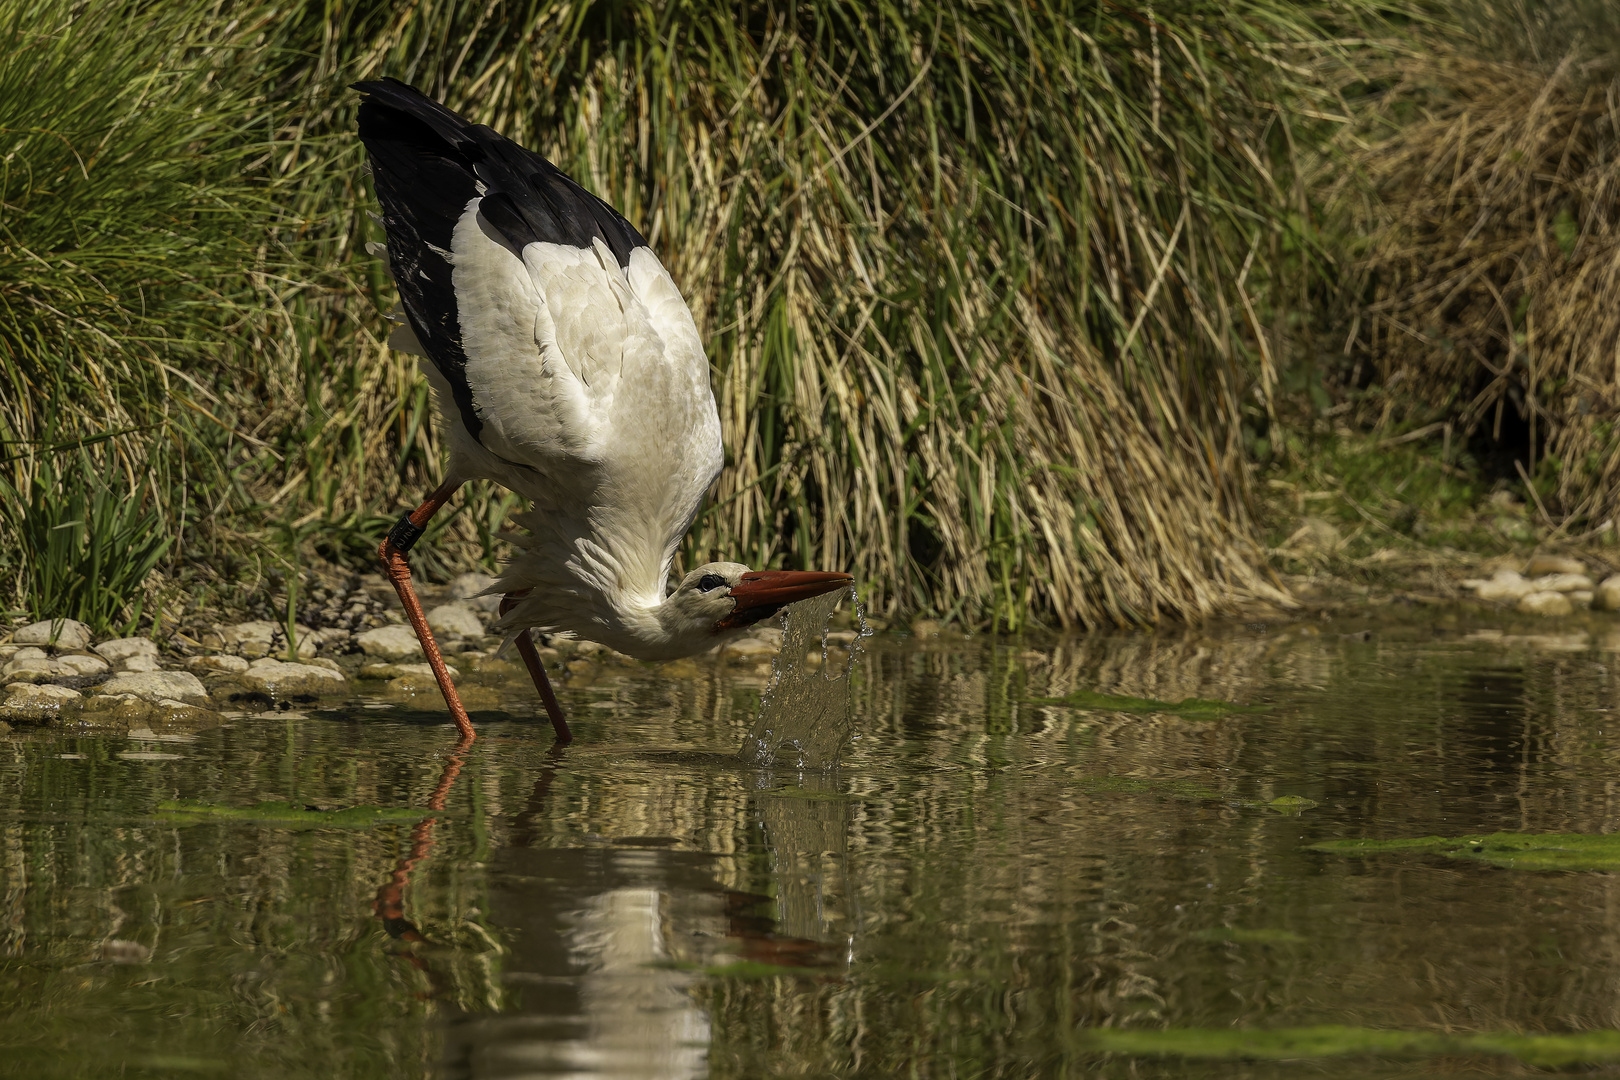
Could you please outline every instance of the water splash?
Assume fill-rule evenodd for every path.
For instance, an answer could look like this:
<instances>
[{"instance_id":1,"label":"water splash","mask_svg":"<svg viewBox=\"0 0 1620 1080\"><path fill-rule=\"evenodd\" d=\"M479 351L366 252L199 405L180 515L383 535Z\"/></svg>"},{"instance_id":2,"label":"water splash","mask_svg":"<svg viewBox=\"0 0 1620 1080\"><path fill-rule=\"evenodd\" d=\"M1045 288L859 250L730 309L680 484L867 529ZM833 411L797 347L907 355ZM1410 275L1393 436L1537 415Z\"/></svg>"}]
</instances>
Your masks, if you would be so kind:
<instances>
[{"instance_id":1,"label":"water splash","mask_svg":"<svg viewBox=\"0 0 1620 1080\"><path fill-rule=\"evenodd\" d=\"M783 643L772 665L772 679L762 698L760 714L737 756L746 763L768 767L785 749L798 769L829 769L837 766L840 753L853 727L850 675L865 640L872 632L864 619L864 611L852 586L848 592L837 592L793 604L779 617L784 631ZM857 628L855 639L848 643L847 656L840 661L828 643L829 619L846 598L854 604ZM806 658L818 647L822 658L818 667Z\"/></svg>"}]
</instances>

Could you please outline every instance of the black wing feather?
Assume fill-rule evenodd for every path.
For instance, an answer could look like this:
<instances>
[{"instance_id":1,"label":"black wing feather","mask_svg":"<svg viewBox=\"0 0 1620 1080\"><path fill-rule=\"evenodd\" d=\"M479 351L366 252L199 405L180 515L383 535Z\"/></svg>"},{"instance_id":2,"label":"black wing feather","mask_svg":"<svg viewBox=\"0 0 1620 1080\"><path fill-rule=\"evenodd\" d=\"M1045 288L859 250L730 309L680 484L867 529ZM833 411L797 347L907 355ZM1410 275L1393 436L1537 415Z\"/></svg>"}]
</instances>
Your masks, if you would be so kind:
<instances>
[{"instance_id":1,"label":"black wing feather","mask_svg":"<svg viewBox=\"0 0 1620 1080\"><path fill-rule=\"evenodd\" d=\"M387 235L391 266L411 326L434 364L450 385L462 422L475 439L482 428L466 376L467 357L462 347L458 305L448 259L454 226L484 185L480 214L516 254L535 241L589 248L598 237L606 243L622 268L628 266L631 251L646 244L640 234L609 205L589 193L540 155L527 150L487 127L473 124L404 82L390 78L353 84L365 96L359 110L359 134L371 158L373 177Z\"/></svg>"}]
</instances>

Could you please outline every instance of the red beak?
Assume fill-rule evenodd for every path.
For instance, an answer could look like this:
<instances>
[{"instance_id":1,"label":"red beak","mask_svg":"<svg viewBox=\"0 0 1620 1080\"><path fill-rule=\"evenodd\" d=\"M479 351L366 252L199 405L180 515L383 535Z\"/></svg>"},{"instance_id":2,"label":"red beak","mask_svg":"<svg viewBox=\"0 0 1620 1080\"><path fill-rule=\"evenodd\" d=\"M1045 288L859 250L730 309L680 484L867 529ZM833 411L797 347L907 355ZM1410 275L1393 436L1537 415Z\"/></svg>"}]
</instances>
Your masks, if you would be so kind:
<instances>
[{"instance_id":1,"label":"red beak","mask_svg":"<svg viewBox=\"0 0 1620 1080\"><path fill-rule=\"evenodd\" d=\"M746 572L729 592L735 603L734 612L716 624L715 631L746 627L773 615L786 605L849 587L855 579L849 574L834 572L764 570Z\"/></svg>"}]
</instances>

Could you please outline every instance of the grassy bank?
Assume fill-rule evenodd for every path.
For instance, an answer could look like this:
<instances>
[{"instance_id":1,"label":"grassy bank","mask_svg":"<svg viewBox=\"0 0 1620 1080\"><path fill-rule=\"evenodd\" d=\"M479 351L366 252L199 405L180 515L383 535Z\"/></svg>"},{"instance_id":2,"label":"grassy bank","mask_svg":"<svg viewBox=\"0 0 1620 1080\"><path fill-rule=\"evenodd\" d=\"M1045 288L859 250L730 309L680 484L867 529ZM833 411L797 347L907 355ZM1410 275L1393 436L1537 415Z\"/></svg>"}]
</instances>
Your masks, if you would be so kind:
<instances>
[{"instance_id":1,"label":"grassy bank","mask_svg":"<svg viewBox=\"0 0 1620 1080\"><path fill-rule=\"evenodd\" d=\"M365 568L384 525L433 482L439 464L425 388L411 365L379 341L391 290L362 244L375 235L346 82L391 73L546 153L644 227L692 303L711 353L729 464L684 556L853 569L879 612L937 614L973 623L1090 625L1200 616L1269 588L1251 470L1285 446L1290 412L1367 390L1312 360L1348 304L1320 229L1322 162L1350 117L1340 93L1373 58L1351 0L1308 10L1277 4L860 5L453 3L290 8L266 4L100 5L93 16L62 0L33 0L17 9L0 62L0 122L15 145L4 169L0 351L6 518L0 553L7 606L133 625L161 602L230 605L264 588L265 576L327 566ZM418 551L429 575L494 561L510 497L474 489ZM60 530L98 492L131 509L159 572L96 609L61 582L79 565L140 565L102 515ZM38 558L40 534L73 536Z\"/></svg>"}]
</instances>

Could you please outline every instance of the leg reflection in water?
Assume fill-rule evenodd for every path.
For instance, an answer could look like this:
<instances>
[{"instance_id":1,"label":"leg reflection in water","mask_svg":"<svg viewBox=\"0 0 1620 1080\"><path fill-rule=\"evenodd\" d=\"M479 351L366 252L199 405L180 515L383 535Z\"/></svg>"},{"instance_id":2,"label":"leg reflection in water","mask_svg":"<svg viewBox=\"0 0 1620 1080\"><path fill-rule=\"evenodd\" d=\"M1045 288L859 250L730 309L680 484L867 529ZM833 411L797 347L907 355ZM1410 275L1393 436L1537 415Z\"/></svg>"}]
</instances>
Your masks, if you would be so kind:
<instances>
[{"instance_id":1,"label":"leg reflection in water","mask_svg":"<svg viewBox=\"0 0 1620 1080\"><path fill-rule=\"evenodd\" d=\"M405 888L416 865L430 853L434 843L433 834L437 819L431 816L418 823L413 830L407 855L396 867L388 880L379 889L372 908L391 938L415 944L425 940L416 926L404 917L403 900ZM463 737L447 759L438 783L428 802L429 810L444 811L449 793L464 765L467 752L473 742L472 737ZM433 978L432 969L411 951L404 951L398 955ZM436 993L439 987L434 979Z\"/></svg>"},{"instance_id":2,"label":"leg reflection in water","mask_svg":"<svg viewBox=\"0 0 1620 1080\"><path fill-rule=\"evenodd\" d=\"M491 853L488 869L488 926L501 943L494 961L502 988L499 1013L451 1015L441 1069L450 1077L576 1077L675 1080L706 1075L711 1020L692 992L704 968L746 960L814 968L830 967L838 950L818 941L779 935L774 920L756 912L768 898L724 887L714 876L715 856L673 849L667 838L651 837L557 848L548 824L559 809L552 789L564 761L560 748L538 777L527 809L513 820L506 844ZM417 825L407 854L378 892L373 909L393 939L414 944L425 937L404 915L403 898L412 873L433 848L435 818ZM441 811L465 759L465 743L448 760L429 807ZM400 954L428 976L434 995L447 1004L450 996L429 963L413 948Z\"/></svg>"}]
</instances>

